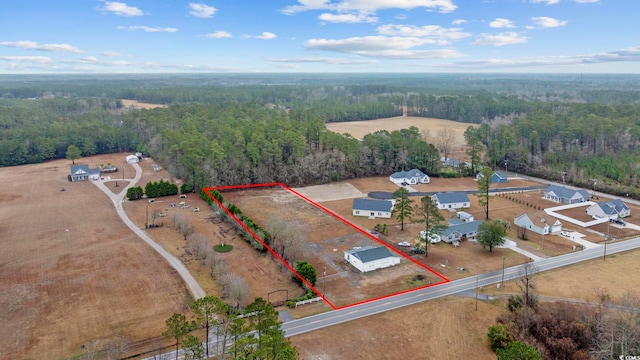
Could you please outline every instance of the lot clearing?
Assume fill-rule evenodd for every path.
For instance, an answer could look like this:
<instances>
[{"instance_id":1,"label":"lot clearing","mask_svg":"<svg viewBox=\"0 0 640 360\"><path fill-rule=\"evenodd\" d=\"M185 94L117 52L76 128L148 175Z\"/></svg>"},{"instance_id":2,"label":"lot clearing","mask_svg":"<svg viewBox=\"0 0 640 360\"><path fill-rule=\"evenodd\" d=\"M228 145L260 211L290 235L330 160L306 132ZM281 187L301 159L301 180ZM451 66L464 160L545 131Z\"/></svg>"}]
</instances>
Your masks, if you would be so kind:
<instances>
[{"instance_id":1,"label":"lot clearing","mask_svg":"<svg viewBox=\"0 0 640 360\"><path fill-rule=\"evenodd\" d=\"M110 200L95 186L89 182L67 182L70 162L64 159L40 164L0 168L0 284L2 288L0 295L0 347L5 359L53 359L82 354L92 348L105 349L120 336L129 343L131 352L163 339L159 336L165 329L164 321L173 313L185 311L188 293L181 280L169 265L128 229L117 215ZM108 162L115 164L124 159L124 154L114 154L77 160L77 163L89 163L91 167ZM110 174L116 178L120 173Z\"/></svg>"},{"instance_id":2,"label":"lot clearing","mask_svg":"<svg viewBox=\"0 0 640 360\"><path fill-rule=\"evenodd\" d=\"M342 134L347 133L358 139L362 139L366 135L381 130L386 130L390 132L396 130L407 129L412 126L417 127L422 135L427 134L427 141L434 144L438 142L438 133L445 129L449 129L453 130L454 138L450 145L451 157L466 158L465 151L466 145L463 134L466 129L470 126L478 127L478 124L465 123L433 118L406 116L363 121L350 121L326 123L326 128L331 131Z\"/></svg>"}]
</instances>

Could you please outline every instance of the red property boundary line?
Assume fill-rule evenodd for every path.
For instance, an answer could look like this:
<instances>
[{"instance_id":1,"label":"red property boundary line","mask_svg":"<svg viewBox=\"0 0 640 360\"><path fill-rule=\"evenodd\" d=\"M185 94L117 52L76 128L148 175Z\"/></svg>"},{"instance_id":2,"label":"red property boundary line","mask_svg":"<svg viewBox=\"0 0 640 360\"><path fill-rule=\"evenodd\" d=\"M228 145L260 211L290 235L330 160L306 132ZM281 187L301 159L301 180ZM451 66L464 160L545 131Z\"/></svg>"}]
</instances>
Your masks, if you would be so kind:
<instances>
[{"instance_id":1,"label":"red property boundary line","mask_svg":"<svg viewBox=\"0 0 640 360\"><path fill-rule=\"evenodd\" d=\"M274 182L275 183L252 184L211 187L202 189L214 202L230 216L249 233L275 257L319 296L334 310L342 309L391 297L450 282L449 279L428 267L409 257L405 254L383 242L332 211L306 197L282 183ZM407 290L397 292L350 304L337 307L326 298L318 289L313 286L305 279L269 246L265 243L249 228L214 197L211 195L210 191L238 190L242 189L263 188L268 187L279 187L290 192L346 224L355 230L389 249L400 256L410 261L440 278L443 281Z\"/></svg>"}]
</instances>

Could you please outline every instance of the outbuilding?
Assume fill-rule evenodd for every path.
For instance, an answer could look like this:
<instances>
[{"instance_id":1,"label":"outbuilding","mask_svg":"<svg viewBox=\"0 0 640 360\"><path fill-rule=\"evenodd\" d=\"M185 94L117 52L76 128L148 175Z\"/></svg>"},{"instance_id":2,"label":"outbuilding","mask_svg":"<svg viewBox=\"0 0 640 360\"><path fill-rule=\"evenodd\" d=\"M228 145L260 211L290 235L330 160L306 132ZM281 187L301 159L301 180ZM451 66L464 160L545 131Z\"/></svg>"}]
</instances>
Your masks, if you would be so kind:
<instances>
[{"instance_id":1,"label":"outbuilding","mask_svg":"<svg viewBox=\"0 0 640 360\"><path fill-rule=\"evenodd\" d=\"M392 253L387 247L383 246L376 247L372 246L365 246L367 247L355 248L344 252L344 258L346 262L350 264L363 273L396 265L400 263L400 257Z\"/></svg>"},{"instance_id":2,"label":"outbuilding","mask_svg":"<svg viewBox=\"0 0 640 360\"><path fill-rule=\"evenodd\" d=\"M140 159L135 155L130 155L126 157L126 162L130 164L137 163L138 163Z\"/></svg>"}]
</instances>

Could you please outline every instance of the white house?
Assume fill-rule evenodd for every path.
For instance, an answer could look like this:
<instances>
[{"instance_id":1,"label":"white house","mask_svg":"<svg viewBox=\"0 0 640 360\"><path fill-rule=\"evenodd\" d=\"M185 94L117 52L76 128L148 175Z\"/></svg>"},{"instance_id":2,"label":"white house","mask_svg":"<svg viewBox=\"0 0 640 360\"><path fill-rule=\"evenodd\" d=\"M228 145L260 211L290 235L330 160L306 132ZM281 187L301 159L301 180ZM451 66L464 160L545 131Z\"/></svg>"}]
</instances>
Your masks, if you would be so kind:
<instances>
[{"instance_id":1,"label":"white house","mask_svg":"<svg viewBox=\"0 0 640 360\"><path fill-rule=\"evenodd\" d=\"M600 218L622 218L630 216L630 209L622 200L618 199L614 199L609 201L601 202L597 203L587 208L586 213L592 216L596 216Z\"/></svg>"},{"instance_id":2,"label":"white house","mask_svg":"<svg viewBox=\"0 0 640 360\"><path fill-rule=\"evenodd\" d=\"M382 218L391 218L392 214L393 202L389 200L356 199L353 200L352 213L355 216L361 216L373 218L379 217Z\"/></svg>"},{"instance_id":3,"label":"white house","mask_svg":"<svg viewBox=\"0 0 640 360\"><path fill-rule=\"evenodd\" d=\"M470 208L470 200L465 192L440 192L431 196L436 205L440 209L451 209Z\"/></svg>"},{"instance_id":4,"label":"white house","mask_svg":"<svg viewBox=\"0 0 640 360\"><path fill-rule=\"evenodd\" d=\"M549 185L545 192L544 198L551 201L568 204L572 204L589 201L590 199L590 195L587 190L581 189L577 190L569 189L565 187L556 185Z\"/></svg>"},{"instance_id":5,"label":"white house","mask_svg":"<svg viewBox=\"0 0 640 360\"><path fill-rule=\"evenodd\" d=\"M126 158L126 162L130 164L139 162L139 157L138 157L135 155L128 155Z\"/></svg>"},{"instance_id":6,"label":"white house","mask_svg":"<svg viewBox=\"0 0 640 360\"><path fill-rule=\"evenodd\" d=\"M370 246L360 248L356 248L344 252L344 260L352 265L363 273L400 264L400 257L394 254L385 246L376 247Z\"/></svg>"},{"instance_id":7,"label":"white house","mask_svg":"<svg viewBox=\"0 0 640 360\"><path fill-rule=\"evenodd\" d=\"M470 240L475 239L478 233L478 227L482 222L477 220L473 221L465 222L459 219L455 218L450 220L448 227L441 231L439 235L441 241L449 243L459 242L463 240Z\"/></svg>"},{"instance_id":8,"label":"white house","mask_svg":"<svg viewBox=\"0 0 640 360\"><path fill-rule=\"evenodd\" d=\"M470 222L475 220L473 215L469 213L463 211L459 211L456 215L457 218L465 222Z\"/></svg>"},{"instance_id":9,"label":"white house","mask_svg":"<svg viewBox=\"0 0 640 360\"><path fill-rule=\"evenodd\" d=\"M523 229L523 235L525 230L529 230L535 233L543 235L550 234L559 233L562 229L562 225L560 221L556 220L553 222L545 218L540 218L537 222L532 220L527 214L524 214L514 219L514 224L519 227Z\"/></svg>"},{"instance_id":10,"label":"white house","mask_svg":"<svg viewBox=\"0 0 640 360\"><path fill-rule=\"evenodd\" d=\"M100 176L100 168L90 169L88 164L79 164L77 165L72 165L70 169L69 180L73 182L79 181L94 180L98 180Z\"/></svg>"},{"instance_id":11,"label":"white house","mask_svg":"<svg viewBox=\"0 0 640 360\"><path fill-rule=\"evenodd\" d=\"M429 176L425 174L421 171L417 169L413 169L408 171L402 171L394 173L390 175L390 181L398 185L404 185L408 184L409 185L426 184L430 182Z\"/></svg>"}]
</instances>

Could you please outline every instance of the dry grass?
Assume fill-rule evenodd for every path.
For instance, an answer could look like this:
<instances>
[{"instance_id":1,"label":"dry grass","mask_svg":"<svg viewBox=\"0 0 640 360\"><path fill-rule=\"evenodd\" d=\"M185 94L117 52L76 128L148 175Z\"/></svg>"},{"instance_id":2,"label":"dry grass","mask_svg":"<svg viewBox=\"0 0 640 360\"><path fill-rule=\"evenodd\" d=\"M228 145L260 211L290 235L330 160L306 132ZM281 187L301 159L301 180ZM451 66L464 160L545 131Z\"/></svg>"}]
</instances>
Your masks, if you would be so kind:
<instances>
[{"instance_id":1,"label":"dry grass","mask_svg":"<svg viewBox=\"0 0 640 360\"><path fill-rule=\"evenodd\" d=\"M146 103L135 100L125 99L121 99L122 103L124 107L130 107L138 109L146 109L163 108L167 108L168 106L169 105L159 104Z\"/></svg>"}]
</instances>

